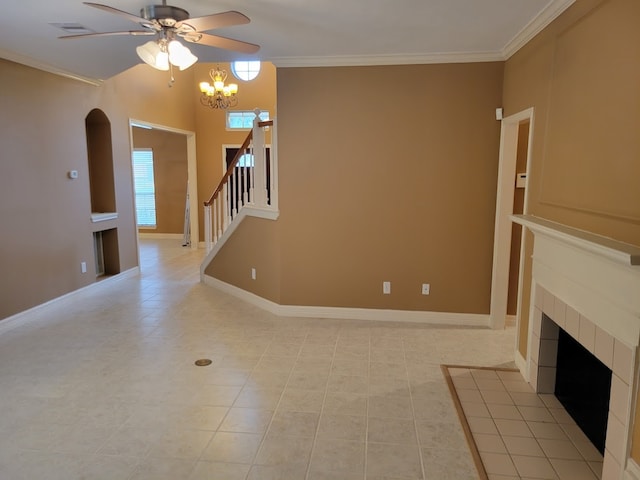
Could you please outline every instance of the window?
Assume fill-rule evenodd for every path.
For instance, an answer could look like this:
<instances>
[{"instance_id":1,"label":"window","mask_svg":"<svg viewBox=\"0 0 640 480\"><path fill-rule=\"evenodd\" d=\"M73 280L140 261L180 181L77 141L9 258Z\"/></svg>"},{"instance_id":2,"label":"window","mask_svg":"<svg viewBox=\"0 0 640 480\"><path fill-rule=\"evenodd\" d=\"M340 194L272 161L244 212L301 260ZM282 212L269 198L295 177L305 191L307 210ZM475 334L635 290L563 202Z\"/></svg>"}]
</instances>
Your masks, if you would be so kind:
<instances>
[{"instance_id":1,"label":"window","mask_svg":"<svg viewBox=\"0 0 640 480\"><path fill-rule=\"evenodd\" d=\"M252 154L248 154L244 153L246 154L241 155L237 163L237 167L254 167L254 155Z\"/></svg>"},{"instance_id":2,"label":"window","mask_svg":"<svg viewBox=\"0 0 640 480\"><path fill-rule=\"evenodd\" d=\"M261 63L260 61L235 61L231 63L231 70L234 76L240 80L249 81L255 79L259 73L260 69Z\"/></svg>"},{"instance_id":3,"label":"window","mask_svg":"<svg viewBox=\"0 0 640 480\"><path fill-rule=\"evenodd\" d=\"M155 183L154 181L153 152L151 149L134 149L133 154L133 165L134 183L137 225L140 227L156 227Z\"/></svg>"},{"instance_id":4,"label":"window","mask_svg":"<svg viewBox=\"0 0 640 480\"><path fill-rule=\"evenodd\" d=\"M240 129L244 130L252 128L255 116L255 112L250 110L245 111L226 111L226 122L227 130L236 130ZM261 111L259 116L262 121L269 120L269 111Z\"/></svg>"}]
</instances>

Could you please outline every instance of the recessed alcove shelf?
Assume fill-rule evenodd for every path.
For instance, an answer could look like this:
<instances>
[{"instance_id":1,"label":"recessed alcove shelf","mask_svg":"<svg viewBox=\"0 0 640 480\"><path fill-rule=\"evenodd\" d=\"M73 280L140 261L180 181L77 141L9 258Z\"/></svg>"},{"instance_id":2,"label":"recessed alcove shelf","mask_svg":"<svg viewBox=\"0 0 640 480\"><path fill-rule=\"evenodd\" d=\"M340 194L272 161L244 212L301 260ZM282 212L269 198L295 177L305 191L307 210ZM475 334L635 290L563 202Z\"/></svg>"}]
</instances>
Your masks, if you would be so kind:
<instances>
[{"instance_id":1,"label":"recessed alcove shelf","mask_svg":"<svg viewBox=\"0 0 640 480\"><path fill-rule=\"evenodd\" d=\"M118 213L116 212L94 212L92 213L91 214L91 221L94 223L111 220L119 218L118 217Z\"/></svg>"}]
</instances>

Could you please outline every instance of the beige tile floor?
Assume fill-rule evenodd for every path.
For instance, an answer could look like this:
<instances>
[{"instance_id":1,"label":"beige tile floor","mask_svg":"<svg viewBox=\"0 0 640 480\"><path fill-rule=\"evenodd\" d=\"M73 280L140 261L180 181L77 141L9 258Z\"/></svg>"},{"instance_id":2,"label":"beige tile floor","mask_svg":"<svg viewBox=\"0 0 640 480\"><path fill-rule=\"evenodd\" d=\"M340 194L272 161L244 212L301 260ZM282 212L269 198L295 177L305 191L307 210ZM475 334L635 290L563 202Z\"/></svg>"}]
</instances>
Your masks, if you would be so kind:
<instances>
[{"instance_id":1,"label":"beige tile floor","mask_svg":"<svg viewBox=\"0 0 640 480\"><path fill-rule=\"evenodd\" d=\"M561 480L595 480L601 478L603 457L592 444L567 413L554 395L546 394L536 394L517 371L499 371L487 369L461 368L448 367L448 371L489 480L521 480L538 479Z\"/></svg>"},{"instance_id":2,"label":"beige tile floor","mask_svg":"<svg viewBox=\"0 0 640 480\"><path fill-rule=\"evenodd\" d=\"M0 479L7 480L144 480L328 479L409 480L467 480L479 478L440 367L441 363L512 367L514 329L502 331L395 323L277 317L199 283L198 266L203 254L180 246L180 241L143 241L141 245L141 274L100 285L30 313L23 322L0 322ZM195 359L211 358L211 366L196 367Z\"/></svg>"}]
</instances>

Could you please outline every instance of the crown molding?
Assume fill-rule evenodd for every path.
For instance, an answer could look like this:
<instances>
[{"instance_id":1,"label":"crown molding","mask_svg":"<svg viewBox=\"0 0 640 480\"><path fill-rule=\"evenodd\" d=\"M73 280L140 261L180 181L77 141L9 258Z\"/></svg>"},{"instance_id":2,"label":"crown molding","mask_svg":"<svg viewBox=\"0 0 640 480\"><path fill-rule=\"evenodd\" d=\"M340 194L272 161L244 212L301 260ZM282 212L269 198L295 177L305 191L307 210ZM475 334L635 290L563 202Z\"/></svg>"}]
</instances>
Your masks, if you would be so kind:
<instances>
[{"instance_id":1,"label":"crown molding","mask_svg":"<svg viewBox=\"0 0 640 480\"><path fill-rule=\"evenodd\" d=\"M100 86L103 84L103 80L82 76L53 66L26 56L20 55L6 50L0 49L0 57L7 60L33 68L49 73L85 83L95 86Z\"/></svg>"},{"instance_id":2,"label":"crown molding","mask_svg":"<svg viewBox=\"0 0 640 480\"><path fill-rule=\"evenodd\" d=\"M346 55L315 57L278 57L267 59L279 68L296 67L323 67L356 66L395 65L426 64L465 63L494 62L504 60L501 52L464 52L460 53L409 54L360 55Z\"/></svg>"},{"instance_id":3,"label":"crown molding","mask_svg":"<svg viewBox=\"0 0 640 480\"><path fill-rule=\"evenodd\" d=\"M507 43L500 51L486 52L439 53L427 54L393 54L371 55L345 55L314 57L274 57L266 60L270 61L278 68L297 67L327 67L350 66L397 65L422 64L471 63L506 61L572 5L577 0L552 0L542 11Z\"/></svg>"},{"instance_id":4,"label":"crown molding","mask_svg":"<svg viewBox=\"0 0 640 480\"><path fill-rule=\"evenodd\" d=\"M507 60L552 22L573 4L577 0L553 0L544 8L538 16L533 19L505 45L501 53L503 60Z\"/></svg>"}]
</instances>

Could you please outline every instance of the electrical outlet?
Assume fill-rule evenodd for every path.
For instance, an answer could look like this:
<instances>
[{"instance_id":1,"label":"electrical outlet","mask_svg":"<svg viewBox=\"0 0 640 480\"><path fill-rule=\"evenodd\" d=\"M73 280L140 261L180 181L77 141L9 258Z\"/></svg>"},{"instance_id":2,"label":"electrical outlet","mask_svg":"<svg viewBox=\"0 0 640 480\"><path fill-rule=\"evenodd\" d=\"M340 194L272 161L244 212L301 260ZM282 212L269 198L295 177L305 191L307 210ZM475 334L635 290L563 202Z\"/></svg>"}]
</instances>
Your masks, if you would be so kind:
<instances>
[{"instance_id":1,"label":"electrical outlet","mask_svg":"<svg viewBox=\"0 0 640 480\"><path fill-rule=\"evenodd\" d=\"M423 284L422 285L422 295L429 295L430 293L430 284L426 283L425 283Z\"/></svg>"},{"instance_id":2,"label":"electrical outlet","mask_svg":"<svg viewBox=\"0 0 640 480\"><path fill-rule=\"evenodd\" d=\"M256 280L256 270L255 268L251 268L251 278L254 280Z\"/></svg>"},{"instance_id":3,"label":"electrical outlet","mask_svg":"<svg viewBox=\"0 0 640 480\"><path fill-rule=\"evenodd\" d=\"M86 273L87 271L87 266L86 262L81 262L81 273Z\"/></svg>"},{"instance_id":4,"label":"electrical outlet","mask_svg":"<svg viewBox=\"0 0 640 480\"><path fill-rule=\"evenodd\" d=\"M391 292L391 282L387 281L386 281L384 282L383 283L383 294L390 294Z\"/></svg>"}]
</instances>

